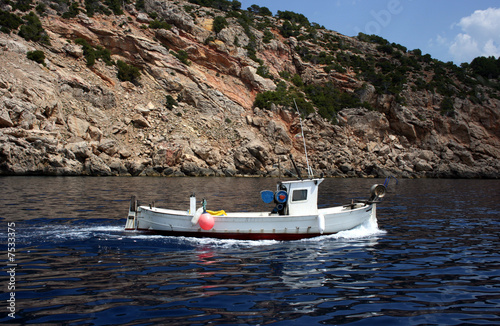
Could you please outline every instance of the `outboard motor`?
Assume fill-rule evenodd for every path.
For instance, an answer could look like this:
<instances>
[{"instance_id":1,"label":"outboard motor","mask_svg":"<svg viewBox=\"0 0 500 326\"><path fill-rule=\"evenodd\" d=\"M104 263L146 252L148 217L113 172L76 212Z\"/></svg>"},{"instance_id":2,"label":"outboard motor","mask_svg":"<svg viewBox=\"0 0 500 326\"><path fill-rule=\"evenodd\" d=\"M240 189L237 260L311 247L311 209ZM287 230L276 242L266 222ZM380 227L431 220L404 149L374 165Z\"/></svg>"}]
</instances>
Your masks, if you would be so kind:
<instances>
[{"instance_id":1,"label":"outboard motor","mask_svg":"<svg viewBox=\"0 0 500 326\"><path fill-rule=\"evenodd\" d=\"M370 189L370 197L368 201L368 203L375 203L380 202L383 197L385 196L386 192L387 189L385 185L379 184L374 184Z\"/></svg>"}]
</instances>

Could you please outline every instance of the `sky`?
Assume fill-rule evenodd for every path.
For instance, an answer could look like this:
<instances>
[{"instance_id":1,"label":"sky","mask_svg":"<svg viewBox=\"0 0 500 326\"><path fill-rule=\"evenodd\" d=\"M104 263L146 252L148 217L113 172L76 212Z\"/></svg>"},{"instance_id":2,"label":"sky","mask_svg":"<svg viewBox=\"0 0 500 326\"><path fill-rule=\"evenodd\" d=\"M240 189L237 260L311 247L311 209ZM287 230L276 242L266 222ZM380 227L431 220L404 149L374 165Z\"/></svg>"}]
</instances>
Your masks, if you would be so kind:
<instances>
[{"instance_id":1,"label":"sky","mask_svg":"<svg viewBox=\"0 0 500 326\"><path fill-rule=\"evenodd\" d=\"M315 23L348 36L356 36L360 32L367 34L376 34L392 42L405 46L408 50L419 49L435 58L445 62L451 61L458 65L464 62L470 62L477 56L493 56L498 58L500 54L500 1L496 0L239 0L242 4L241 8L246 9L254 4L262 7L266 7L275 15L279 11L291 11L302 14L308 18L311 23Z\"/></svg>"}]
</instances>

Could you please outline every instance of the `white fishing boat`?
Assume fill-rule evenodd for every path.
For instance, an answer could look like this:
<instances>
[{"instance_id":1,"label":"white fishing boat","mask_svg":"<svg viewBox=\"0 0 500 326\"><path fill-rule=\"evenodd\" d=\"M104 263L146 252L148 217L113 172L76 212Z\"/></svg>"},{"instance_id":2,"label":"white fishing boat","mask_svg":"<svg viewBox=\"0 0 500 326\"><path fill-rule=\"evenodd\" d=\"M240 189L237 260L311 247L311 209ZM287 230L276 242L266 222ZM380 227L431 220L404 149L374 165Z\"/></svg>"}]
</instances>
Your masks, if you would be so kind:
<instances>
[{"instance_id":1,"label":"white fishing boat","mask_svg":"<svg viewBox=\"0 0 500 326\"><path fill-rule=\"evenodd\" d=\"M202 207L196 208L196 198L193 194L190 199L189 210L175 210L155 207L151 204L147 206L138 206L135 196L132 197L125 229L151 232L159 234L192 237L209 237L225 239L256 240L272 239L277 240L292 240L315 237L352 229L372 219L376 220L376 205L385 195L389 178L382 184L376 184L371 187L369 200L353 201L347 205L325 208L318 208L318 187L324 179L311 177L314 175L309 165L304 134L302 129L302 135L307 166L308 179L302 179L300 171L297 167L291 154L290 158L299 180L285 181L279 181L275 192L267 190L261 191L261 198L266 203L275 203L275 207L271 210L262 212L238 212L212 211L206 210L206 201L202 200ZM303 121L300 119L301 129ZM299 118L300 114L296 105Z\"/></svg>"},{"instance_id":2,"label":"white fishing boat","mask_svg":"<svg viewBox=\"0 0 500 326\"><path fill-rule=\"evenodd\" d=\"M196 208L196 198L193 194L190 199L189 209L183 210L176 210L154 207L154 204L143 206L138 206L135 197L132 198L125 229L130 230L146 231L158 234L193 237L206 237L249 240L260 239L293 240L307 238L336 233L340 231L352 229L362 224L372 218L376 219L376 205L386 193L387 179L385 184L376 184L371 187L371 194L368 200L354 201L346 205L326 208L318 208L318 189L323 179L319 178L304 179L278 182L276 191L265 190L260 193L265 203L275 203L274 208L264 212L229 212L221 211L215 212L206 210L206 201L202 200L202 207Z\"/></svg>"}]
</instances>

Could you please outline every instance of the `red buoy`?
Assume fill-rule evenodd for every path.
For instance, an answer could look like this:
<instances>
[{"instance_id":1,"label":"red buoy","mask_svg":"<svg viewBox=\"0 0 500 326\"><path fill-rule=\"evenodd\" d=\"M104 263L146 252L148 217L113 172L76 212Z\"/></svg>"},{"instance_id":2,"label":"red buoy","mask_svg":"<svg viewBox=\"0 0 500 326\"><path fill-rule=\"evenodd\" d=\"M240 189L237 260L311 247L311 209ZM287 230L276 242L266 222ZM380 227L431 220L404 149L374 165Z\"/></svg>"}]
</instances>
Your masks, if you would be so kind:
<instances>
[{"instance_id":1,"label":"red buoy","mask_svg":"<svg viewBox=\"0 0 500 326\"><path fill-rule=\"evenodd\" d=\"M205 230L209 230L213 228L214 224L214 219L212 215L206 212L204 212L200 217L198 222L199 222L200 227Z\"/></svg>"}]
</instances>

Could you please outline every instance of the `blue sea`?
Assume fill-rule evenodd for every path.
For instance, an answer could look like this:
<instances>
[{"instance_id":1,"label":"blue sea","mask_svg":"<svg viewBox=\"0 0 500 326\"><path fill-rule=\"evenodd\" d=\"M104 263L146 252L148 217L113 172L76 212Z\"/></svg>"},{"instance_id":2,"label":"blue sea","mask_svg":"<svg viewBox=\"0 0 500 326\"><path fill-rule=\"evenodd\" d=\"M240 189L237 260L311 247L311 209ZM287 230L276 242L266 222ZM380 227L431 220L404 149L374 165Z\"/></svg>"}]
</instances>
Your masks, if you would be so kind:
<instances>
[{"instance_id":1,"label":"blue sea","mask_svg":"<svg viewBox=\"0 0 500 326\"><path fill-rule=\"evenodd\" d=\"M391 182L388 193L378 208L377 220L338 234L297 241L244 241L186 238L159 236L124 230L130 196L135 194L144 205L155 201L156 206L188 210L190 193L195 192L198 199L207 198L207 209L233 211L272 210L270 206L260 202L260 189L275 190L277 178L162 178L115 177L0 177L0 233L2 256L0 322L13 324L96 325L459 325L500 325L500 180L473 180L405 179ZM338 205L369 196L370 185L385 181L374 179L326 179L320 186L320 206Z\"/></svg>"}]
</instances>

